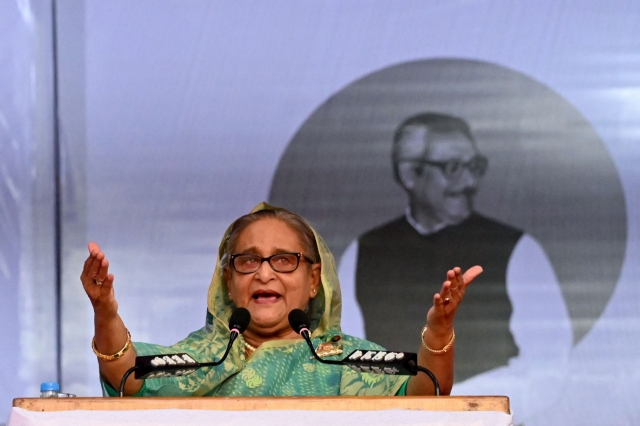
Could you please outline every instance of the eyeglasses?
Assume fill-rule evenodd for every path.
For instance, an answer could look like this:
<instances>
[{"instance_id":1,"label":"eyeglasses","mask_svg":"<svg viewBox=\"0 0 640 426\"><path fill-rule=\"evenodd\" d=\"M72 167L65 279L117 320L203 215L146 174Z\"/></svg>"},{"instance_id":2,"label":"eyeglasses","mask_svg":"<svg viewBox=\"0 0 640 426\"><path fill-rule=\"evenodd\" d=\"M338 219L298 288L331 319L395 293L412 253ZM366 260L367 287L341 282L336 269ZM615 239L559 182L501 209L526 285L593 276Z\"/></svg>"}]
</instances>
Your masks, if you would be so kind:
<instances>
[{"instance_id":1,"label":"eyeglasses","mask_svg":"<svg viewBox=\"0 0 640 426\"><path fill-rule=\"evenodd\" d=\"M251 254L234 254L230 256L230 262L235 271L244 274L254 273L260 268L263 262L267 261L272 269L276 272L285 273L289 273L295 271L298 267L301 259L305 260L310 264L314 264L313 260L301 253L280 253L267 257L263 257Z\"/></svg>"},{"instance_id":2,"label":"eyeglasses","mask_svg":"<svg viewBox=\"0 0 640 426\"><path fill-rule=\"evenodd\" d=\"M461 177L465 168L469 170L472 175L477 178L482 177L486 172L488 165L488 159L482 155L476 155L469 162L464 162L458 159L453 159L446 161L438 161L422 160L424 159L406 161L410 163L416 163L424 165L429 165L439 167L447 179L455 179Z\"/></svg>"}]
</instances>

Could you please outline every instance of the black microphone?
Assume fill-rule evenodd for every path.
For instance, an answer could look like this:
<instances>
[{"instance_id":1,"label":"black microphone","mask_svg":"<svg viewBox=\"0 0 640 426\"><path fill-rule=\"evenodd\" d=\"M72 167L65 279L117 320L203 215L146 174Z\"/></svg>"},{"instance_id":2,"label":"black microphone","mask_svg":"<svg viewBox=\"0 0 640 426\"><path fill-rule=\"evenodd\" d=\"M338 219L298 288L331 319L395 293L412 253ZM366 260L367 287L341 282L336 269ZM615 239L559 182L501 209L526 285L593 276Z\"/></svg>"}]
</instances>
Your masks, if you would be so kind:
<instances>
[{"instance_id":1,"label":"black microphone","mask_svg":"<svg viewBox=\"0 0 640 426\"><path fill-rule=\"evenodd\" d=\"M310 321L306 313L299 309L295 309L289 312L288 318L291 328L299 334L306 332L306 336L308 337L310 332L309 328L310 326Z\"/></svg>"},{"instance_id":2,"label":"black microphone","mask_svg":"<svg viewBox=\"0 0 640 426\"><path fill-rule=\"evenodd\" d=\"M135 379L148 379L164 377L181 376L186 376L201 368L216 366L222 364L228 355L233 344L237 337L245 331L249 324L251 316L249 311L245 308L236 308L232 313L229 322L230 335L228 344L225 352L220 360L206 363L200 363L195 360L189 355L185 353L152 355L146 356L136 356L135 365L124 374L120 384L120 397L124 396L124 387L127 379L130 374L135 371Z\"/></svg>"},{"instance_id":3,"label":"black microphone","mask_svg":"<svg viewBox=\"0 0 640 426\"><path fill-rule=\"evenodd\" d=\"M295 309L289 312L288 318L291 328L303 337L316 360L324 364L343 365L343 361L338 361L324 360L317 355L310 338L310 329L309 331L310 323L309 318L305 312L299 309Z\"/></svg>"},{"instance_id":4,"label":"black microphone","mask_svg":"<svg viewBox=\"0 0 640 426\"><path fill-rule=\"evenodd\" d=\"M223 359L225 358L230 348L237 337L244 332L250 323L251 317L250 312L245 308L237 308L233 311L229 320L230 338L227 351L224 356Z\"/></svg>"},{"instance_id":5,"label":"black microphone","mask_svg":"<svg viewBox=\"0 0 640 426\"><path fill-rule=\"evenodd\" d=\"M433 382L436 396L440 396L440 390L439 383L435 375L429 370L417 364L417 354L415 353L386 351L382 350L371 350L359 349L354 351L341 361L324 360L318 356L310 339L310 322L306 313L299 309L295 309L290 312L288 317L291 328L302 336L305 340L316 360L324 364L341 365L347 366L358 372L364 372L372 374L411 375L417 375L419 370L428 375Z\"/></svg>"}]
</instances>

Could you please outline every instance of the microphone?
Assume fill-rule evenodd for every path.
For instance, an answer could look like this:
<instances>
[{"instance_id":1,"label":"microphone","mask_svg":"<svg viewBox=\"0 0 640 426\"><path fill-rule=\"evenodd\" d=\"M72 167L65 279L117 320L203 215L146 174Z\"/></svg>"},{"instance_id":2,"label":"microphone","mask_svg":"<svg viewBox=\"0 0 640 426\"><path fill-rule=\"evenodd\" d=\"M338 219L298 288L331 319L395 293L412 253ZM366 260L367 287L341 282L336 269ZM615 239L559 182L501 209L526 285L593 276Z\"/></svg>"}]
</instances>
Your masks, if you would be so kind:
<instances>
[{"instance_id":1,"label":"microphone","mask_svg":"<svg viewBox=\"0 0 640 426\"><path fill-rule=\"evenodd\" d=\"M302 336L306 342L316 360L325 364L340 365L347 366L358 372L364 372L372 374L411 375L417 375L419 370L428 375L433 382L436 396L440 396L440 389L438 380L430 370L417 364L417 353L396 352L381 350L375 350L357 349L350 354L341 361L324 360L317 355L310 338L310 322L306 313L299 309L295 309L290 312L288 317L291 328Z\"/></svg>"},{"instance_id":2,"label":"microphone","mask_svg":"<svg viewBox=\"0 0 640 426\"><path fill-rule=\"evenodd\" d=\"M342 361L337 361L325 360L319 357L316 352L311 341L309 328L310 324L309 318L305 312L299 309L295 309L289 312L288 318L291 328L303 337L310 349L313 355L317 361L325 364L338 365L344 365Z\"/></svg>"},{"instance_id":3,"label":"microphone","mask_svg":"<svg viewBox=\"0 0 640 426\"><path fill-rule=\"evenodd\" d=\"M237 308L233 311L229 320L230 338L227 351L224 355L222 361L226 357L229 350L235 340L238 336L244 332L250 323L251 317L250 312L245 308Z\"/></svg>"},{"instance_id":4,"label":"microphone","mask_svg":"<svg viewBox=\"0 0 640 426\"><path fill-rule=\"evenodd\" d=\"M293 330L300 334L305 333L302 337L309 337L309 333L310 321L306 313L299 309L295 309L289 312L288 319L289 323Z\"/></svg>"},{"instance_id":5,"label":"microphone","mask_svg":"<svg viewBox=\"0 0 640 426\"><path fill-rule=\"evenodd\" d=\"M127 379L130 374L135 371L135 379L148 379L164 377L181 376L186 376L201 368L216 366L222 364L228 355L233 344L237 337L245 331L250 322L251 316L249 311L245 308L236 308L232 313L229 322L230 335L228 344L225 352L219 361L203 363L199 363L186 353L166 354L143 356L136 356L135 365L124 374L120 384L120 389L119 396L124 397L124 387Z\"/></svg>"}]
</instances>

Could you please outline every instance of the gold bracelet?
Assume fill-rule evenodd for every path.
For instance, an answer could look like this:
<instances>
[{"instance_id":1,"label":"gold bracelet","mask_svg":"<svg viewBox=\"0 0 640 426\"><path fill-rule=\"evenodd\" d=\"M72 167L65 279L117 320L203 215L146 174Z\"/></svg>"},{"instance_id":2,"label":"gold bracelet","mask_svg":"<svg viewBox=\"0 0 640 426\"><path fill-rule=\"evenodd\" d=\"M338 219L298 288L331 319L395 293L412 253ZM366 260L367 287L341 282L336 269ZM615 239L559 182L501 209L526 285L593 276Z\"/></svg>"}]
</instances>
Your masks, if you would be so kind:
<instances>
[{"instance_id":1,"label":"gold bracelet","mask_svg":"<svg viewBox=\"0 0 640 426\"><path fill-rule=\"evenodd\" d=\"M425 344L424 339L424 334L427 329L427 326L425 325L421 332L422 342L423 347L430 353L436 355L441 355L446 353L452 346L455 340L455 331L452 329L453 334L451 339L443 348L439 350L435 350L430 348Z\"/></svg>"},{"instance_id":2,"label":"gold bracelet","mask_svg":"<svg viewBox=\"0 0 640 426\"><path fill-rule=\"evenodd\" d=\"M131 337L130 333L128 329L126 329L127 333L127 341L122 349L116 353L112 355L107 355L100 353L97 349L95 345L95 336L92 340L92 349L95 355L99 358L105 361L112 361L118 359L123 356L126 351L128 350L131 345Z\"/></svg>"}]
</instances>

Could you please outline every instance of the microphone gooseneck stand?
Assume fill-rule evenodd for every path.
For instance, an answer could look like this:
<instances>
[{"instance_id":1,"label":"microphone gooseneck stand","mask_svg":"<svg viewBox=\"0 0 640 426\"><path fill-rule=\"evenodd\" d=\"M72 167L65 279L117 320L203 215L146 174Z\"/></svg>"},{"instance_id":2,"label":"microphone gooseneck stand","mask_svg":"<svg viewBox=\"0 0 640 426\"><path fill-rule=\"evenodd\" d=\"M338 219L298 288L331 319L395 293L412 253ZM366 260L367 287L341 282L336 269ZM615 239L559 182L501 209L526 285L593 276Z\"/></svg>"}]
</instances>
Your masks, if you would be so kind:
<instances>
[{"instance_id":1,"label":"microphone gooseneck stand","mask_svg":"<svg viewBox=\"0 0 640 426\"><path fill-rule=\"evenodd\" d=\"M175 371L179 368L184 368L195 371L200 368L217 366L223 363L227 357L237 337L245 331L250 322L250 314L248 310L244 308L238 308L233 311L229 323L230 334L229 341L225 352L219 361L204 363L199 363L195 361L186 354L180 354L185 361L190 360L186 365L183 361L184 367L179 366L168 366L163 369L170 371ZM119 394L120 398L124 396L124 388L127 380L131 373L138 372L143 369L155 371L163 371L162 366L156 366L153 361L149 362L150 358L165 357L173 357L177 354L162 354L142 357L136 357L136 365L128 369L123 376L120 383Z\"/></svg>"},{"instance_id":2,"label":"microphone gooseneck stand","mask_svg":"<svg viewBox=\"0 0 640 426\"><path fill-rule=\"evenodd\" d=\"M319 362L326 364L346 366L353 368L354 362L351 357L353 353L349 356L341 361L324 360L318 356L311 341L309 328L310 324L309 318L305 312L299 309L294 309L289 314L288 318L292 329L303 337L310 349L315 359ZM418 365L414 359L417 359L417 354L405 354L412 356L403 363L405 374L417 375L419 371L427 374L433 383L435 391L435 396L440 396L440 388L439 383L435 375L428 369ZM393 374L379 368L378 369L379 374ZM373 351L359 350L364 353ZM375 351L378 353L383 351Z\"/></svg>"},{"instance_id":3,"label":"microphone gooseneck stand","mask_svg":"<svg viewBox=\"0 0 640 426\"><path fill-rule=\"evenodd\" d=\"M300 334L306 342L310 349L312 354L318 362L335 365L345 365L342 361L325 360L319 357L314 349L313 344L310 338L309 321L307 314L303 311L299 309L295 309L289 312L288 319L293 330Z\"/></svg>"}]
</instances>

